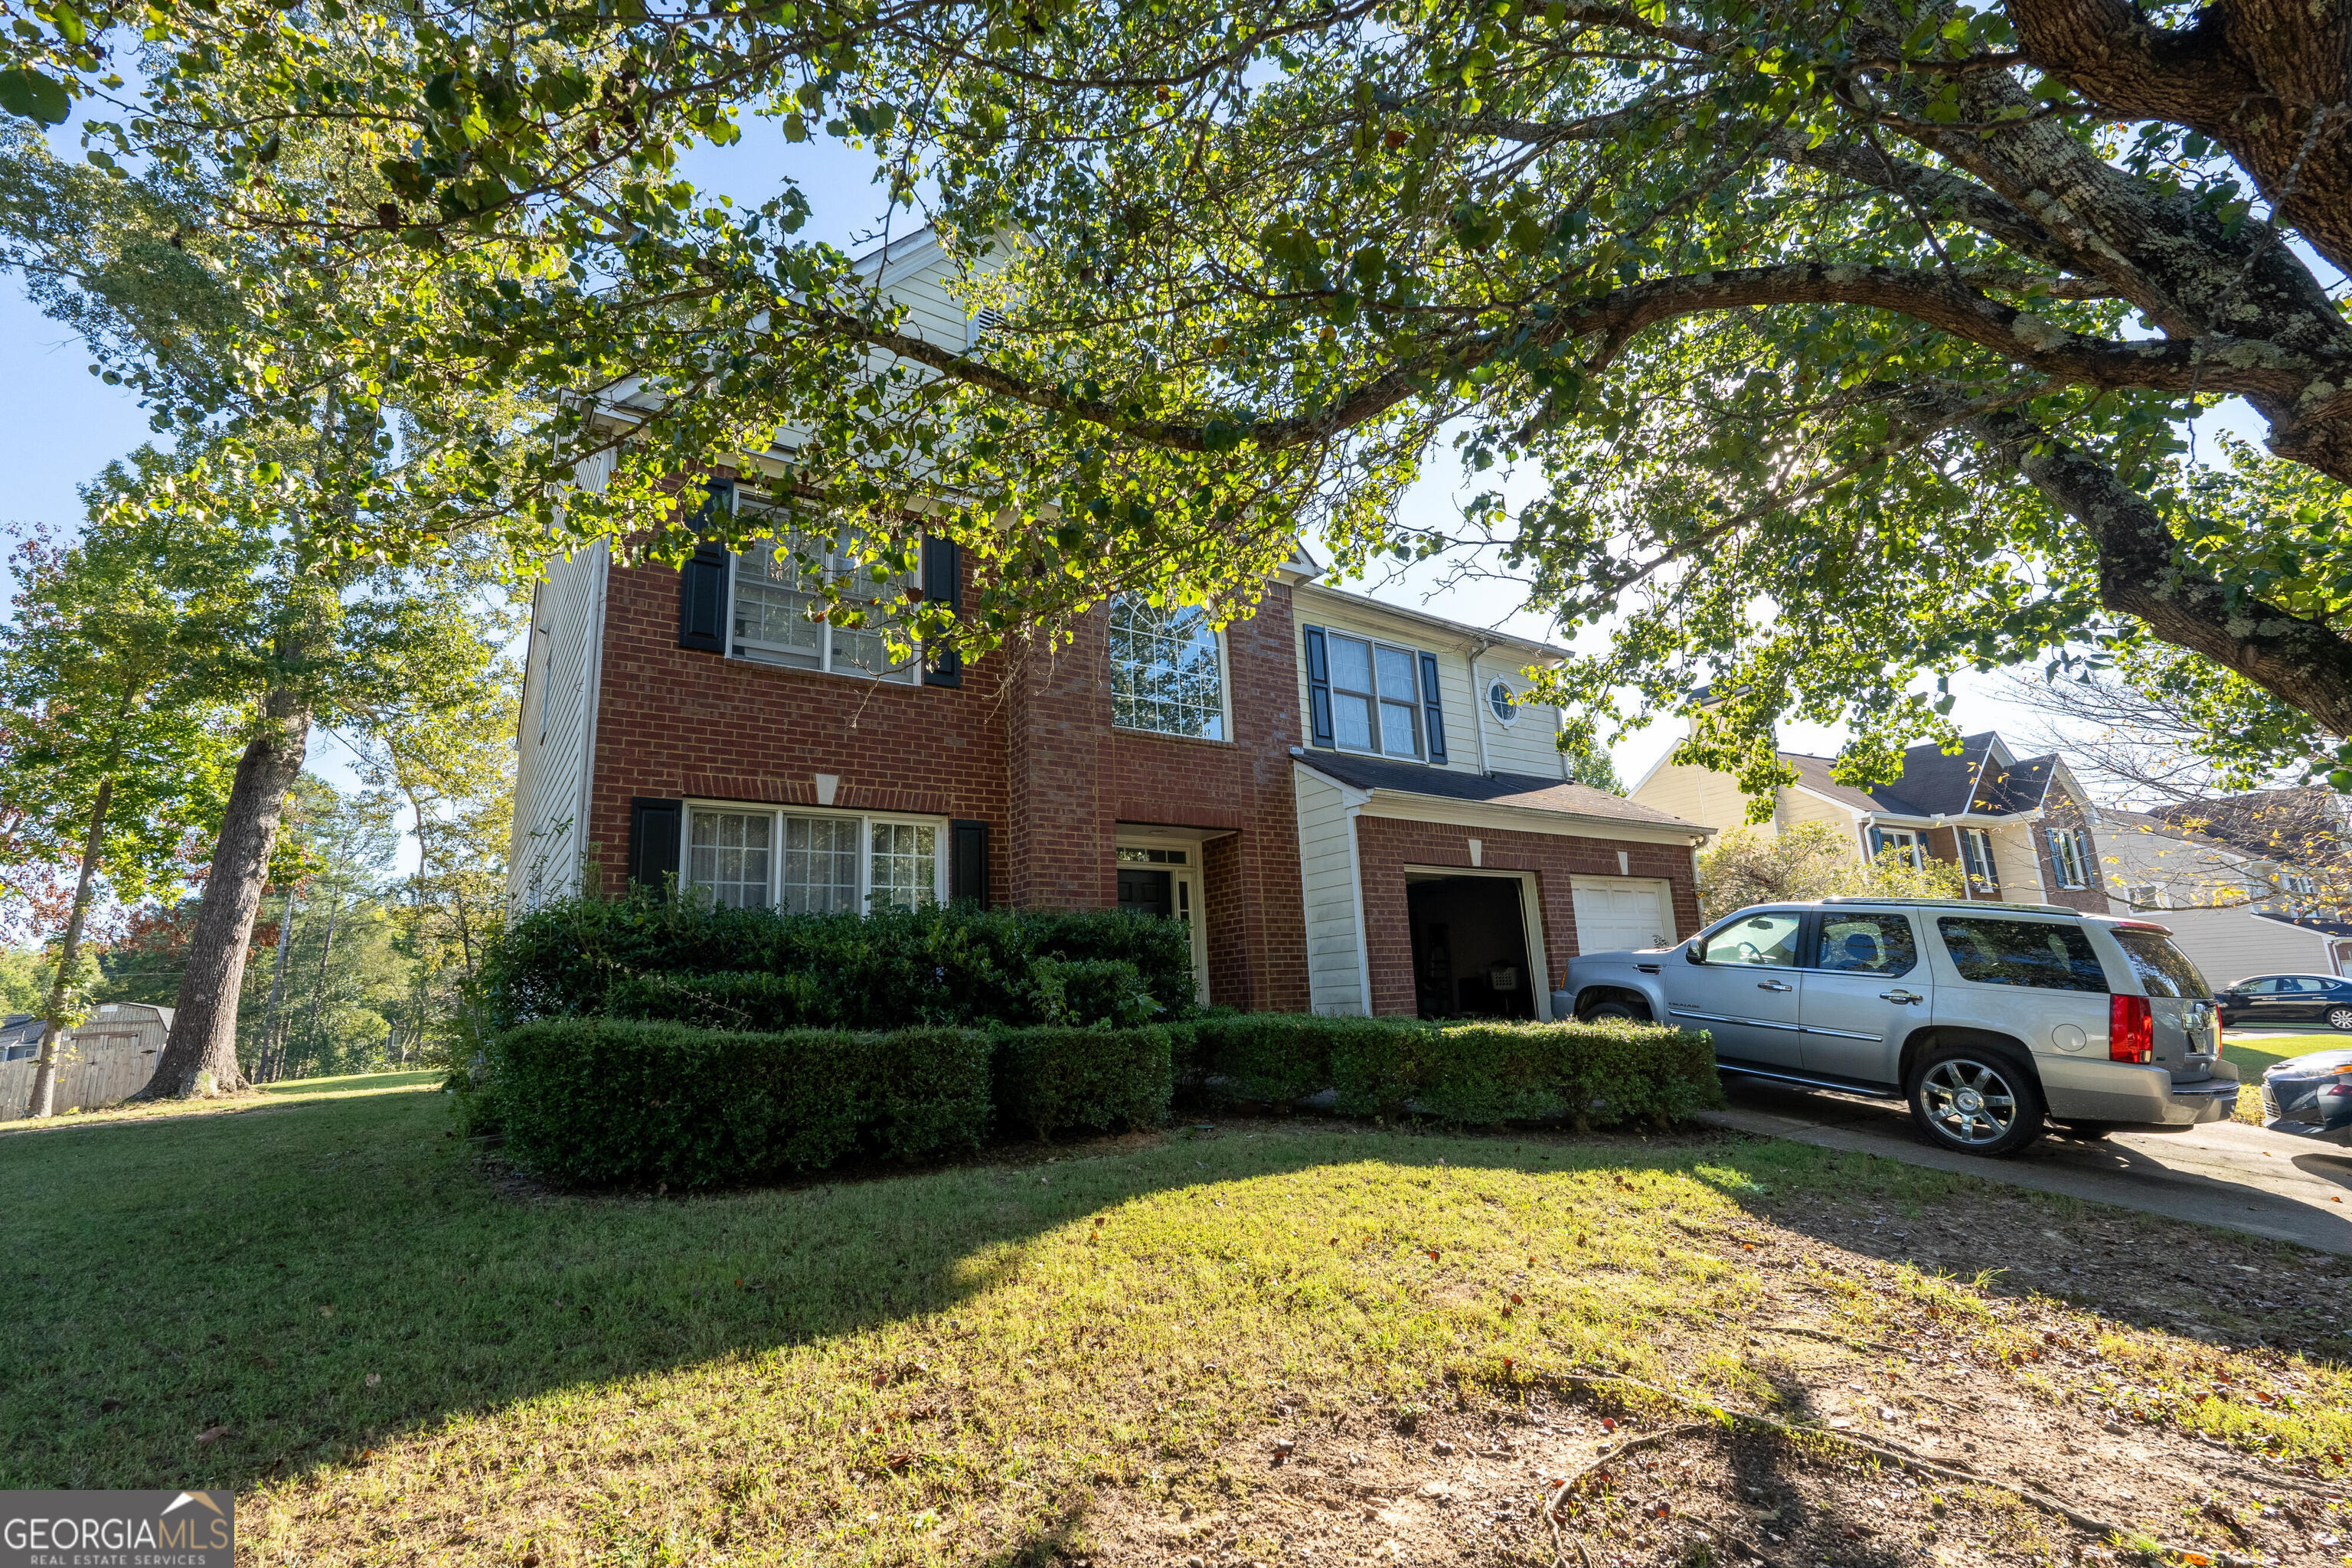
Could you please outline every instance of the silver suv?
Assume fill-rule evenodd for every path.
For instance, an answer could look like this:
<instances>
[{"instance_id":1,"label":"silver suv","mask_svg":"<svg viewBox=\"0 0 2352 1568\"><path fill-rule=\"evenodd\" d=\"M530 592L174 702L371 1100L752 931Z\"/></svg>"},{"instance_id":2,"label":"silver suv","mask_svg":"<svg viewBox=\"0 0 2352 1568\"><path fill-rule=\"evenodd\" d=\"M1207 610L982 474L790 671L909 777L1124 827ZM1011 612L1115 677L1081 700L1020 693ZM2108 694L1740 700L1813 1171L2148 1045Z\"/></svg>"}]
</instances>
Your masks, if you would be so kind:
<instances>
[{"instance_id":1,"label":"silver suv","mask_svg":"<svg viewBox=\"0 0 2352 1568\"><path fill-rule=\"evenodd\" d=\"M1977 1154L2011 1155L2034 1142L2050 1121L2074 1136L2095 1137L2121 1126L2180 1127L2228 1118L2238 1096L2238 1069L2219 1058L2220 1024L2208 984L2158 923L2083 915L2053 905L1833 897L1822 901L1765 904L1736 912L1676 947L1574 957L1554 1015L1647 1018L1708 1032L1724 1072L1908 1100L1915 1120L1934 1143Z\"/></svg>"}]
</instances>

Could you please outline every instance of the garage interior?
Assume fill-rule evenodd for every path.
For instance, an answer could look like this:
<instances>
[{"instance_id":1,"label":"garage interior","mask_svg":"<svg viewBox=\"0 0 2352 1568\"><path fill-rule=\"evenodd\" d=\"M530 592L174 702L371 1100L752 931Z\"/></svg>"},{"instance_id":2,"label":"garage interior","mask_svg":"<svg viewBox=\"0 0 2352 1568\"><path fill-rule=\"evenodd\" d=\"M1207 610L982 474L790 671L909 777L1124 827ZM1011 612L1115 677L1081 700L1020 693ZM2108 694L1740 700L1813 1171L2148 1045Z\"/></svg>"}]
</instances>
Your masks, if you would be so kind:
<instances>
[{"instance_id":1,"label":"garage interior","mask_svg":"<svg viewBox=\"0 0 2352 1568\"><path fill-rule=\"evenodd\" d=\"M1407 891L1418 1015L1424 1018L1482 1017L1528 1019L1537 1016L1520 882L1516 877L1408 876Z\"/></svg>"}]
</instances>

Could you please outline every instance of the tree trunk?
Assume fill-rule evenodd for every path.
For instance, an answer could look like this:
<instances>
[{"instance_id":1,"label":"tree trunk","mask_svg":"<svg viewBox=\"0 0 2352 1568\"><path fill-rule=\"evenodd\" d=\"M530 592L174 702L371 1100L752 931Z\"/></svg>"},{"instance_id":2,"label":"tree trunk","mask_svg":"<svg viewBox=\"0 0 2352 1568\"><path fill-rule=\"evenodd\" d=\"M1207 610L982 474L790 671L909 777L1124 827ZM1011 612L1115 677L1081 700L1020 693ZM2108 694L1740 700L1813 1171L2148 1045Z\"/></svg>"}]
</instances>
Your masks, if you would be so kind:
<instances>
[{"instance_id":1,"label":"tree trunk","mask_svg":"<svg viewBox=\"0 0 2352 1568\"><path fill-rule=\"evenodd\" d=\"M101 780L93 803L75 899L60 948L58 963L44 1014L46 1023L27 1112L31 1118L47 1118L53 1114L58 1057L68 989L76 968L100 850L103 828L112 793L111 777Z\"/></svg>"},{"instance_id":2,"label":"tree trunk","mask_svg":"<svg viewBox=\"0 0 2352 1568\"><path fill-rule=\"evenodd\" d=\"M274 1081L282 1056L280 1008L292 932L296 891L290 885L286 892L268 1004L265 1013L262 1046L256 1076L257 1082Z\"/></svg>"},{"instance_id":3,"label":"tree trunk","mask_svg":"<svg viewBox=\"0 0 2352 1568\"><path fill-rule=\"evenodd\" d=\"M241 756L203 895L172 1028L153 1078L134 1100L178 1099L200 1092L206 1075L215 1091L247 1087L236 1052L237 1011L246 956L287 795L302 768L312 712L304 697L276 687L265 697L262 727Z\"/></svg>"},{"instance_id":4,"label":"tree trunk","mask_svg":"<svg viewBox=\"0 0 2352 1568\"><path fill-rule=\"evenodd\" d=\"M340 892L339 889L331 903L323 939L319 977L310 1011L310 1022L314 1039L323 1042L323 1029L321 1016L324 998L329 983L331 945L340 907Z\"/></svg>"}]
</instances>

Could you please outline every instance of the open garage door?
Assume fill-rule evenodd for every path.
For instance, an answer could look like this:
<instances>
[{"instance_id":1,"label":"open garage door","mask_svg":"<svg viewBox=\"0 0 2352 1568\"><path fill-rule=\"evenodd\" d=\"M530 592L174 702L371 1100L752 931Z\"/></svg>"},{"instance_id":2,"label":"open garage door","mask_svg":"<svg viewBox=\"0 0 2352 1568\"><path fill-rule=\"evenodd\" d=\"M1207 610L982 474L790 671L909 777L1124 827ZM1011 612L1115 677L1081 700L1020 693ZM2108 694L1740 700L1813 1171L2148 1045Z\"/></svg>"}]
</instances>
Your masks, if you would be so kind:
<instances>
[{"instance_id":1,"label":"open garage door","mask_svg":"<svg viewBox=\"0 0 2352 1568\"><path fill-rule=\"evenodd\" d=\"M1580 875L1571 879L1578 953L1668 946L1676 941L1669 883L1662 879Z\"/></svg>"}]
</instances>

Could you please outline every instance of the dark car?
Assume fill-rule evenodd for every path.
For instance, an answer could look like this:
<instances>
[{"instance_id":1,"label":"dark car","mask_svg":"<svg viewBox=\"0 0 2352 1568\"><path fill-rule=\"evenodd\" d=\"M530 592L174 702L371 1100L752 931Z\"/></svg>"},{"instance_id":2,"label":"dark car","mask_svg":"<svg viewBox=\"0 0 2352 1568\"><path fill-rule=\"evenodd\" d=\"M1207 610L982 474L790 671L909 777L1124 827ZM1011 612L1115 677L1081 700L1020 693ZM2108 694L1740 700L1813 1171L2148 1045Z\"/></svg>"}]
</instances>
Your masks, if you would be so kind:
<instances>
[{"instance_id":1,"label":"dark car","mask_svg":"<svg viewBox=\"0 0 2352 1568\"><path fill-rule=\"evenodd\" d=\"M2283 974L2254 977L2241 981L2220 992L2216 998L2223 1022L2232 1026L2317 1021L2337 1030L2352 1031L2352 981L2334 976L2309 974Z\"/></svg>"},{"instance_id":2,"label":"dark car","mask_svg":"<svg viewBox=\"0 0 2352 1568\"><path fill-rule=\"evenodd\" d=\"M2352 1049L2326 1049L2276 1063L2265 1073L2262 1086L2263 1124L2267 1129L2342 1143L2352 1143Z\"/></svg>"}]
</instances>

